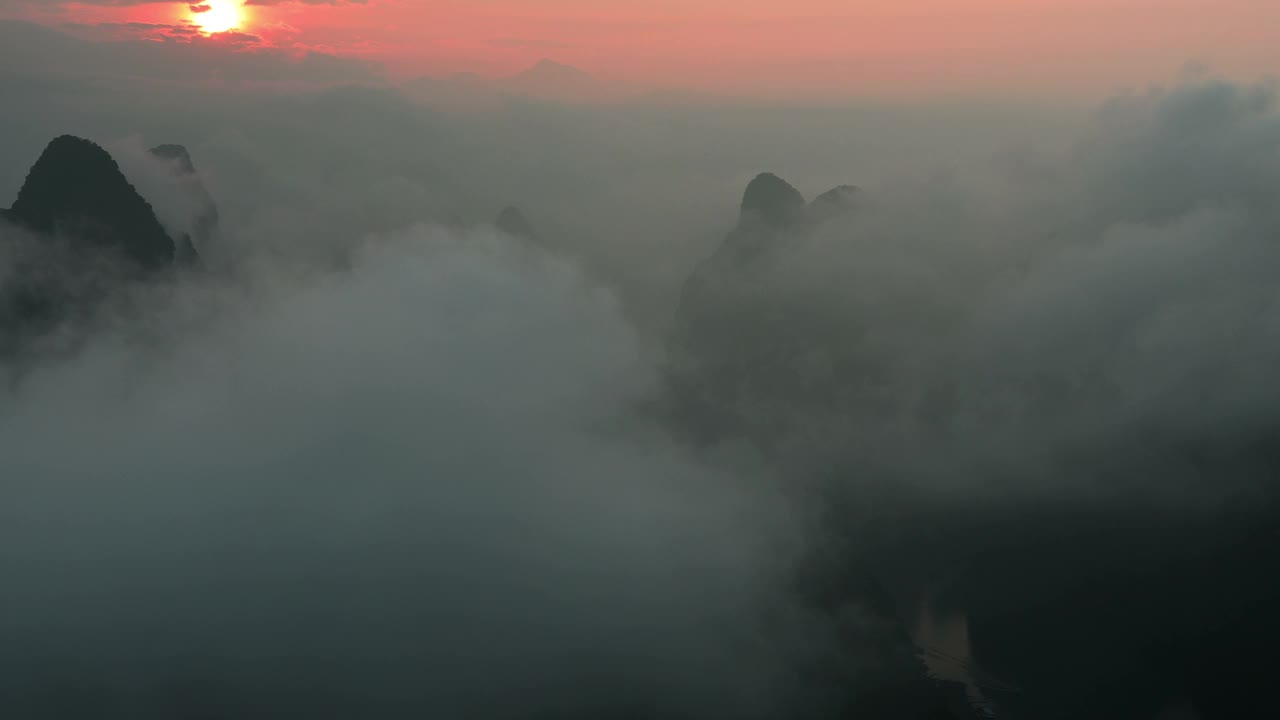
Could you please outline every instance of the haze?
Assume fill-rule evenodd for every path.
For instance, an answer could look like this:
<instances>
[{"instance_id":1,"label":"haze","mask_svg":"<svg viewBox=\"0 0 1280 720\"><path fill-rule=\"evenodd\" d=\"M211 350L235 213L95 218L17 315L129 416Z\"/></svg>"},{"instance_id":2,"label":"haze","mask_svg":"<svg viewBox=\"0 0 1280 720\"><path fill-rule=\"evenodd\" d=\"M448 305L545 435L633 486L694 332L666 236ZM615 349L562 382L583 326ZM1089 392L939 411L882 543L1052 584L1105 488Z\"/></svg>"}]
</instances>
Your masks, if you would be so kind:
<instances>
[{"instance_id":1,"label":"haze","mask_svg":"<svg viewBox=\"0 0 1280 720\"><path fill-rule=\"evenodd\" d=\"M199 3L0 1L0 718L397 720L401 718L966 720L970 718L1152 720L1258 717L1269 707L1280 585L1276 579L1280 337L1280 118L1274 2L1181 0L905 2L253 1L227 32L201 30Z\"/></svg>"}]
</instances>

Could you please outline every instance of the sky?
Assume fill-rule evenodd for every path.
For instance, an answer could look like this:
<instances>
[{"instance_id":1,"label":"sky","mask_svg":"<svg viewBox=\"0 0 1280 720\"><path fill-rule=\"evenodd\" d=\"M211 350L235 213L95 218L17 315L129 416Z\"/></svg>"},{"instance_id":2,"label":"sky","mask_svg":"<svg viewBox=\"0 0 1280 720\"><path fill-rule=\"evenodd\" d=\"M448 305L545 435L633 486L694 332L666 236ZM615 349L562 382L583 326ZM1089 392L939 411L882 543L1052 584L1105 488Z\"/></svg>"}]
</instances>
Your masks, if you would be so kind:
<instances>
[{"instance_id":1,"label":"sky","mask_svg":"<svg viewBox=\"0 0 1280 720\"><path fill-rule=\"evenodd\" d=\"M1264 0L797 0L609 0L247 0L212 0L202 5L179 2L135 0L0 0L0 15L116 37L193 40L202 17L238 16L235 29L216 38L245 52L259 45L325 52L377 61L394 77L471 72L487 75L512 74L545 57L573 65L602 78L658 86L742 93L818 95L844 93L929 95L1043 89L1100 96L1121 88L1165 77L1185 66L1205 66L1254 81L1276 66L1280 51L1271 40L1280 30L1280 4ZM224 29L226 21L210 23L206 29Z\"/></svg>"}]
</instances>

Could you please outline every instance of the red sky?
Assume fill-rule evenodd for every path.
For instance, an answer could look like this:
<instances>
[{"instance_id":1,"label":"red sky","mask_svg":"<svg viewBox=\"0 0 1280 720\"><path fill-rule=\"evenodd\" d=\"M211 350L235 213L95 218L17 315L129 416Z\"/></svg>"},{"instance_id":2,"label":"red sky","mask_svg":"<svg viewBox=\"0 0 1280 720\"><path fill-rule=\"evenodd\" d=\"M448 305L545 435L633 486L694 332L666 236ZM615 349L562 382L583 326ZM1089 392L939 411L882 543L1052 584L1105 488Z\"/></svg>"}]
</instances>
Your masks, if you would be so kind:
<instances>
[{"instance_id":1,"label":"red sky","mask_svg":"<svg viewBox=\"0 0 1280 720\"><path fill-rule=\"evenodd\" d=\"M365 0L250 0L244 25L245 40L379 60L396 76L468 71L491 75L514 72L545 56L572 64L604 78L736 92L963 93L967 91L1054 90L1096 92L1168 79L1189 61L1204 64L1222 73L1255 79L1280 67L1280 0ZM0 0L0 13L51 23L186 23L192 15L187 2Z\"/></svg>"}]
</instances>

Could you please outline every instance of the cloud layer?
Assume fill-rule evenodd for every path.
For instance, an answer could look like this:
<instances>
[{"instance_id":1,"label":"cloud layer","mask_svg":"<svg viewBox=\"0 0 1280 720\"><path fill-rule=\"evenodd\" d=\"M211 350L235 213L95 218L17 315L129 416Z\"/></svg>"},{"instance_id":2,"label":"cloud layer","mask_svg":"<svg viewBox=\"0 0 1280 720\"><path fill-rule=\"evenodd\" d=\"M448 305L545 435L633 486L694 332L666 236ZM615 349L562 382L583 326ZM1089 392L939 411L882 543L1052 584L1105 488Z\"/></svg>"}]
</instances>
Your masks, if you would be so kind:
<instances>
[{"instance_id":1,"label":"cloud layer","mask_svg":"<svg viewBox=\"0 0 1280 720\"><path fill-rule=\"evenodd\" d=\"M323 708L343 717L424 709L470 714L773 717L779 707L822 714L834 694L874 695L869 667L904 648L866 611L861 585L883 585L908 618L919 595L968 614L977 658L1025 687L1030 716L1149 717L1187 698L1205 718L1252 697L1250 644L1275 638L1270 571L1248 557L1274 558L1275 317L1280 133L1274 87L1205 79L1113 99L1072 134L1075 119L1054 109L943 102L921 107L715 103L647 97L609 108L505 97L463 108L430 93L410 100L359 64L328 56L89 43L11 23L0 46L8 111L0 119L0 185L14 191L48 135L69 131L105 142L164 217L181 217L184 201L155 185L141 148L165 141L188 144L226 223L206 280L136 293L142 315L105 317L81 355L31 370L3 396L0 452L19 479L0 488L0 560L14 590L1 683L51 718L105 707L127 717ZM727 411L746 417L701 459L636 412L663 399L655 368L682 283L731 227L743 186L761 169L794 180L809 196L845 181L864 187L857 212L781 242L768 261L726 278L715 327L726 342L698 338L694 354L754 371ZM509 203L521 206L558 258L496 236L485 223ZM792 592L798 551L825 600L822 616ZM777 514L821 514L826 543L795 547L814 538Z\"/></svg>"},{"instance_id":2,"label":"cloud layer","mask_svg":"<svg viewBox=\"0 0 1280 720\"><path fill-rule=\"evenodd\" d=\"M623 409L652 382L609 298L586 288L569 267L529 255L492 234L459 238L425 228L368 245L348 273L290 280L260 277L248 294L209 284L142 301L169 306L102 332L77 358L36 370L6 395L0 415L0 448L9 469L3 486L4 686L10 707L31 718L89 711L149 718L206 713L250 718L323 711L328 716L400 717L410 713L516 716L645 711L675 717L713 707L728 717L767 717L789 688L778 650L754 630L761 617L781 607L782 549L790 532L759 487L696 464L652 429L628 420Z\"/></svg>"},{"instance_id":3,"label":"cloud layer","mask_svg":"<svg viewBox=\"0 0 1280 720\"><path fill-rule=\"evenodd\" d=\"M720 429L722 442L749 436L795 478L810 478L837 498L830 523L847 540L844 573L874 572L969 616L976 658L1027 689L1010 707L1035 717L1150 717L1189 696L1203 717L1230 717L1265 690L1255 673L1280 629L1272 608L1280 589L1268 567L1278 552L1275 436L1280 423L1277 261L1280 235L1280 123L1274 86L1205 81L1116 98L1102 108L1082 138L1062 153L1008 155L995 167L919 182L868 187L857 210L812 232L782 237L759 259L720 269L714 292L704 293L678 345L687 355L675 369L683 415Z\"/></svg>"}]
</instances>

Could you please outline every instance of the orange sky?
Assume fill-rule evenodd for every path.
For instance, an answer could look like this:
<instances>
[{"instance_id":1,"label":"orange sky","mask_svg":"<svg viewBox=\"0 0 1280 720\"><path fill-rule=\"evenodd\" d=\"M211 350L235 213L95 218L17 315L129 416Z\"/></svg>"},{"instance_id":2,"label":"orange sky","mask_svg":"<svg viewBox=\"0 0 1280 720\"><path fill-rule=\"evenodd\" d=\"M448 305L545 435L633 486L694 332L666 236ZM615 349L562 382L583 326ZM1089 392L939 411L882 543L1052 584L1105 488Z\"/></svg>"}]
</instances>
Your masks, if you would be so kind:
<instances>
[{"instance_id":1,"label":"orange sky","mask_svg":"<svg viewBox=\"0 0 1280 720\"><path fill-rule=\"evenodd\" d=\"M1253 78L1280 69L1280 0L366 0L251 0L243 30L253 41L376 59L397 76L468 71L491 75L510 73L546 56L612 79L736 92L854 92L963 93L967 91L1055 89L1106 93L1118 86L1166 80L1191 60L1221 72ZM110 0L65 3L55 0L0 0L0 10L51 23L185 23L193 16L186 3Z\"/></svg>"}]
</instances>

